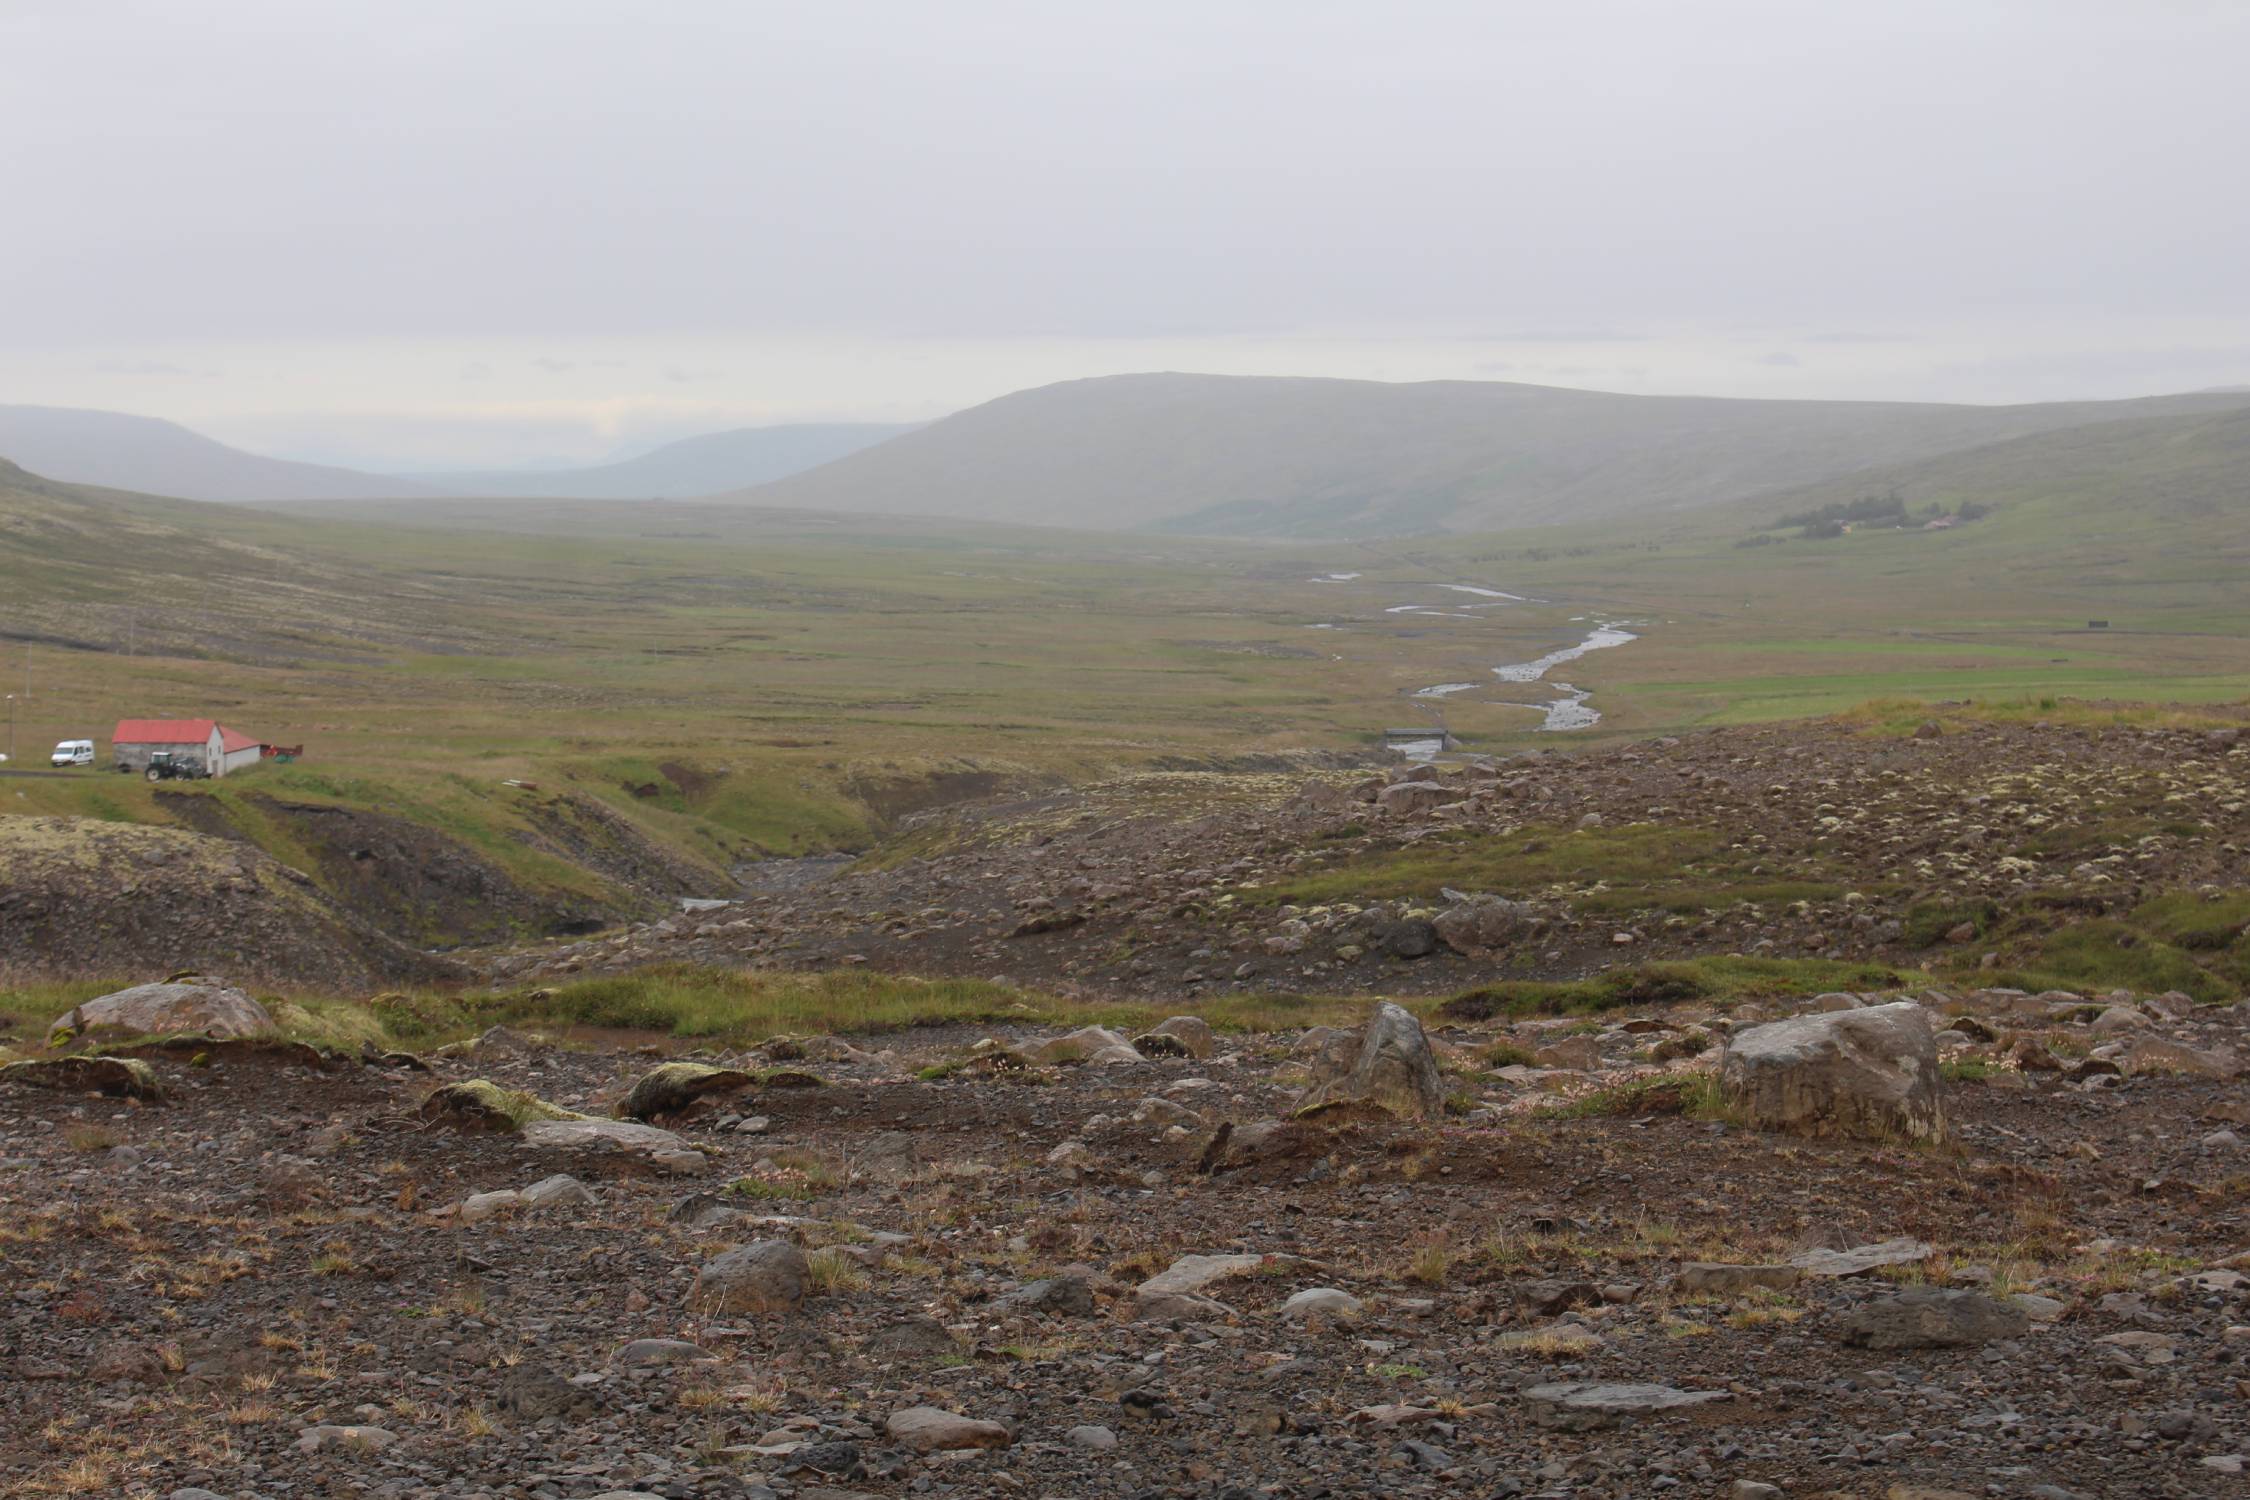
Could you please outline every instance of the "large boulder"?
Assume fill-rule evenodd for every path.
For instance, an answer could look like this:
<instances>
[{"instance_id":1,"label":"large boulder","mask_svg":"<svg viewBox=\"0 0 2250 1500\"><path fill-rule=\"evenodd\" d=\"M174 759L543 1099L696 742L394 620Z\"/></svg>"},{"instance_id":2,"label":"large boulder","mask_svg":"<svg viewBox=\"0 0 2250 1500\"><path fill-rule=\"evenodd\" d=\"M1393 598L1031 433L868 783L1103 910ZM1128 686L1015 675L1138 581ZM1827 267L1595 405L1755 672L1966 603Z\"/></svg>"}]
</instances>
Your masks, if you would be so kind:
<instances>
[{"instance_id":1,"label":"large boulder","mask_svg":"<svg viewBox=\"0 0 2250 1500\"><path fill-rule=\"evenodd\" d=\"M2222 1046L2208 1050L2198 1050L2180 1042L2152 1036L2138 1035L2126 1042L2115 1059L2128 1074L2136 1076L2147 1074L2175 1074L2193 1078L2230 1082L2241 1072L2237 1055L2231 1047Z\"/></svg>"},{"instance_id":2,"label":"large boulder","mask_svg":"<svg viewBox=\"0 0 2250 1500\"><path fill-rule=\"evenodd\" d=\"M714 1257L699 1269L690 1294L690 1306L699 1313L720 1315L790 1313L802 1306L811 1284L811 1270L805 1254L794 1244L781 1240L757 1241Z\"/></svg>"},{"instance_id":3,"label":"large boulder","mask_svg":"<svg viewBox=\"0 0 2250 1500\"><path fill-rule=\"evenodd\" d=\"M1444 1110L1445 1088L1434 1053L1417 1018L1392 1002L1382 1002L1358 1031L1356 1047L1350 1050L1348 1063L1339 1068L1340 1053L1332 1052L1317 1058L1313 1083L1297 1102L1300 1110L1342 1102L1368 1102L1402 1115L1437 1118Z\"/></svg>"},{"instance_id":4,"label":"large boulder","mask_svg":"<svg viewBox=\"0 0 2250 1500\"><path fill-rule=\"evenodd\" d=\"M619 1118L646 1121L684 1113L708 1095L739 1092L755 1083L753 1075L743 1070L717 1067L691 1062L667 1062L640 1077L617 1108Z\"/></svg>"},{"instance_id":5,"label":"large boulder","mask_svg":"<svg viewBox=\"0 0 2250 1500\"><path fill-rule=\"evenodd\" d=\"M1210 1057L1216 1048L1216 1037L1210 1025L1199 1016L1177 1015L1167 1019L1146 1033L1133 1039L1133 1046L1147 1056L1184 1056L1200 1060Z\"/></svg>"},{"instance_id":6,"label":"large boulder","mask_svg":"<svg viewBox=\"0 0 2250 1500\"><path fill-rule=\"evenodd\" d=\"M1405 816L1424 813L1465 798L1465 790L1432 780L1418 779L1383 788L1377 795L1377 805L1385 812Z\"/></svg>"},{"instance_id":7,"label":"large boulder","mask_svg":"<svg viewBox=\"0 0 2250 1500\"><path fill-rule=\"evenodd\" d=\"M1720 1080L1728 1100L1755 1126L1768 1129L1933 1140L1943 1139L1945 1126L1935 1035L1927 1013L1915 1002L1901 1002L1855 1010L1805 1015L1744 1029L1730 1037L1722 1054Z\"/></svg>"},{"instance_id":8,"label":"large boulder","mask_svg":"<svg viewBox=\"0 0 2250 1500\"><path fill-rule=\"evenodd\" d=\"M1476 894L1459 897L1432 920L1437 936L1447 947L1465 955L1478 956L1510 946L1533 928L1536 909L1526 903L1492 895Z\"/></svg>"},{"instance_id":9,"label":"large boulder","mask_svg":"<svg viewBox=\"0 0 2250 1500\"><path fill-rule=\"evenodd\" d=\"M224 1040L240 1039L270 1032L275 1024L265 1007L239 988L196 982L145 984L86 1001L57 1019L50 1028L51 1039L65 1035L117 1037L195 1035Z\"/></svg>"},{"instance_id":10,"label":"large boulder","mask_svg":"<svg viewBox=\"0 0 2250 1500\"><path fill-rule=\"evenodd\" d=\"M1869 1303L1856 1310L1844 1324L1844 1343L1873 1350L1968 1347L2023 1334L2030 1325L2024 1308L1974 1291L1917 1287Z\"/></svg>"}]
</instances>

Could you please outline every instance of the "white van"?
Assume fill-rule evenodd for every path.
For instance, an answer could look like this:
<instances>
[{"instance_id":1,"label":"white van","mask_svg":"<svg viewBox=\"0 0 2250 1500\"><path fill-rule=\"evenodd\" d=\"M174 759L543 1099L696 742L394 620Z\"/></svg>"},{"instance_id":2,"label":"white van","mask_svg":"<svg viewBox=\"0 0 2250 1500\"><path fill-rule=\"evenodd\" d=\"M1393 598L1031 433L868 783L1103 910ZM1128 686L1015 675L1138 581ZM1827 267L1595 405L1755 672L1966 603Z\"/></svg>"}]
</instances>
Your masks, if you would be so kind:
<instances>
[{"instance_id":1,"label":"white van","mask_svg":"<svg viewBox=\"0 0 2250 1500\"><path fill-rule=\"evenodd\" d=\"M55 767L92 766L95 760L95 743L89 739L59 741L51 755L51 765Z\"/></svg>"}]
</instances>

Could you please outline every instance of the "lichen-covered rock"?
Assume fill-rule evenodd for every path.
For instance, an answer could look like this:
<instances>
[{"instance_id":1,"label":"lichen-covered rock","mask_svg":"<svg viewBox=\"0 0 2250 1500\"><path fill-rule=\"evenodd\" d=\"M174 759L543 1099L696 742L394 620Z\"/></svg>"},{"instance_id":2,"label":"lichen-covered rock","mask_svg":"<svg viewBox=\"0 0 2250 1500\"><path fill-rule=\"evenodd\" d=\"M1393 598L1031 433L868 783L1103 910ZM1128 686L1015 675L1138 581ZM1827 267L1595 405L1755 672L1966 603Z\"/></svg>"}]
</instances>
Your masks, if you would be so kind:
<instances>
[{"instance_id":1,"label":"lichen-covered rock","mask_svg":"<svg viewBox=\"0 0 2250 1500\"><path fill-rule=\"evenodd\" d=\"M1443 1113L1445 1090L1437 1061L1417 1018L1394 1003L1382 1002L1360 1029L1348 1065L1338 1070L1336 1052L1321 1056L1312 1086L1298 1100L1299 1110L1350 1101L1373 1103L1400 1115L1434 1117Z\"/></svg>"},{"instance_id":2,"label":"lichen-covered rock","mask_svg":"<svg viewBox=\"0 0 2250 1500\"><path fill-rule=\"evenodd\" d=\"M477 1079L439 1087L424 1098L418 1112L425 1122L450 1124L456 1128L514 1132L535 1121L578 1121L585 1117L520 1090L507 1090L485 1079Z\"/></svg>"},{"instance_id":3,"label":"lichen-covered rock","mask_svg":"<svg viewBox=\"0 0 2250 1500\"><path fill-rule=\"evenodd\" d=\"M1859 1009L1803 1015L1745 1029L1730 1037L1722 1056L1720 1080L1728 1101L1756 1127L1801 1132L1938 1140L1946 1133L1935 1035L1926 1011L1911 1001Z\"/></svg>"},{"instance_id":4,"label":"lichen-covered rock","mask_svg":"<svg viewBox=\"0 0 2250 1500\"><path fill-rule=\"evenodd\" d=\"M679 1114L709 1095L738 1092L757 1081L750 1072L689 1062L667 1062L640 1077L617 1108L618 1117L643 1121Z\"/></svg>"},{"instance_id":5,"label":"lichen-covered rock","mask_svg":"<svg viewBox=\"0 0 2250 1500\"><path fill-rule=\"evenodd\" d=\"M275 1023L265 1007L239 988L203 983L167 983L140 985L81 1003L52 1023L49 1037L139 1037L191 1035L220 1039L238 1039L272 1032Z\"/></svg>"}]
</instances>

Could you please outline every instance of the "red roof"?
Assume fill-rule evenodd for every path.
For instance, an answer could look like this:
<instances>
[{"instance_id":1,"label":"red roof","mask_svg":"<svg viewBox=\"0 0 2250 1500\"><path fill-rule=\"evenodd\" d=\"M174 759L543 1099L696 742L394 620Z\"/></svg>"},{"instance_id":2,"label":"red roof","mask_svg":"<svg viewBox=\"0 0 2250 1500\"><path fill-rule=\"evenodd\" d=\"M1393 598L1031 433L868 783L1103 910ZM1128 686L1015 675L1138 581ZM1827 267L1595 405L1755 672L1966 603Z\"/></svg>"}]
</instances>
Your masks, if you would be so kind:
<instances>
[{"instance_id":1,"label":"red roof","mask_svg":"<svg viewBox=\"0 0 2250 1500\"><path fill-rule=\"evenodd\" d=\"M214 729L220 734L222 754L258 747L261 742L206 719L148 720L131 719L118 721L112 736L112 744L168 744L207 743Z\"/></svg>"}]
</instances>

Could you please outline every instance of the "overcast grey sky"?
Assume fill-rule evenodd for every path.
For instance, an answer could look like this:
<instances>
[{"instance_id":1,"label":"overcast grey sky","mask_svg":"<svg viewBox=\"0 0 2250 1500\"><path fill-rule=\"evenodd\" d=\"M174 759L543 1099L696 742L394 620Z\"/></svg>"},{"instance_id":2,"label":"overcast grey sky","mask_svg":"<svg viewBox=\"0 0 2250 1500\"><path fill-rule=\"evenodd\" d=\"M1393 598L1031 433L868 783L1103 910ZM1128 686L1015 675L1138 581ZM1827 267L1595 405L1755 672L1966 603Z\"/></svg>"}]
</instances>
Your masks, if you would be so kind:
<instances>
[{"instance_id":1,"label":"overcast grey sky","mask_svg":"<svg viewBox=\"0 0 2250 1500\"><path fill-rule=\"evenodd\" d=\"M2242 0L1208 0L763 3L759 0L0 0L0 399L164 414L258 450L397 467L595 457L622 443L757 421L924 418L1041 380L1142 369L1519 380L1643 391L1997 401L2134 394L2250 381L2250 4Z\"/></svg>"}]
</instances>

